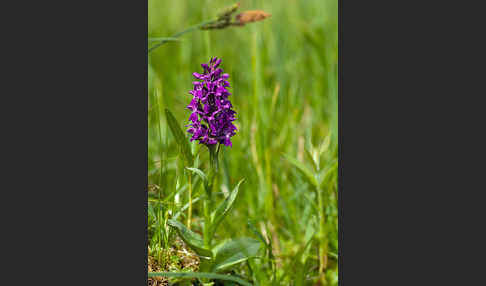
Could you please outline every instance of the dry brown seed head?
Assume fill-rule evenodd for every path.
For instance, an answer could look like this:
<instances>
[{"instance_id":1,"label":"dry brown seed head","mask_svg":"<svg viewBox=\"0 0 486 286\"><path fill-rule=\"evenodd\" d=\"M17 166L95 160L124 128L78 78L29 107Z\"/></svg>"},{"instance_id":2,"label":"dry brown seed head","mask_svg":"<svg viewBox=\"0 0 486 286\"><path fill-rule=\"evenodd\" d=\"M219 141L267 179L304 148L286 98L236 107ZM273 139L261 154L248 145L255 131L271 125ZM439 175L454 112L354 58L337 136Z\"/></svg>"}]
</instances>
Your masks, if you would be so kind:
<instances>
[{"instance_id":1,"label":"dry brown seed head","mask_svg":"<svg viewBox=\"0 0 486 286\"><path fill-rule=\"evenodd\" d=\"M251 11L246 11L236 15L237 24L242 25L243 25L250 22L260 21L271 16L272 15L261 10L249 10Z\"/></svg>"}]
</instances>

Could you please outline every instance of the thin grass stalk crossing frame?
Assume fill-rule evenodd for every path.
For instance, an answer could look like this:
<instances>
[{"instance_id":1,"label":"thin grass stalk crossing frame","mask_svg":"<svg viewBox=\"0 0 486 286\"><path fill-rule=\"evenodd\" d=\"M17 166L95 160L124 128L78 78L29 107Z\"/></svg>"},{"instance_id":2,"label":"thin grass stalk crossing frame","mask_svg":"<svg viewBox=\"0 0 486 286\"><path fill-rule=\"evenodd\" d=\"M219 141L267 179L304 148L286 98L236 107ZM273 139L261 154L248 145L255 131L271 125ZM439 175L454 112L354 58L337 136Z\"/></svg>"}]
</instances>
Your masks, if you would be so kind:
<instances>
[{"instance_id":1,"label":"thin grass stalk crossing frame","mask_svg":"<svg viewBox=\"0 0 486 286\"><path fill-rule=\"evenodd\" d=\"M170 42L168 41L173 41L179 37L189 32L199 29L204 26L207 25L215 23L219 20L217 19L213 19L195 25L177 33L170 37L162 39L160 42L151 47L148 51L149 53L156 49L165 43Z\"/></svg>"}]
</instances>

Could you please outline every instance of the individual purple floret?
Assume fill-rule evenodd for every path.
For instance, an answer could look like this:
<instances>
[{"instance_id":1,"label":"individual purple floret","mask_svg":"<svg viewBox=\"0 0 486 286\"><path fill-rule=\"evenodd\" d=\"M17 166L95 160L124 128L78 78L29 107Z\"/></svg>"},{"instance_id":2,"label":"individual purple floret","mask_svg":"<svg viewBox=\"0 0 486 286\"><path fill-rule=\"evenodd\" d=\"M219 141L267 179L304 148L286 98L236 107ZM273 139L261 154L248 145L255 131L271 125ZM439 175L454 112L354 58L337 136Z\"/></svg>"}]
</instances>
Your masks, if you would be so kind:
<instances>
[{"instance_id":1,"label":"individual purple floret","mask_svg":"<svg viewBox=\"0 0 486 286\"><path fill-rule=\"evenodd\" d=\"M193 95L193 99L187 107L192 112L189 118L190 123L187 132L192 133L191 141L198 140L200 144L212 145L218 142L227 146L232 146L231 137L234 136L237 129L232 123L235 119L236 112L230 108L233 108L228 96L232 94L228 92L226 88L231 86L228 81L229 75L224 72L219 66L222 59L215 58L211 58L209 64L201 64L204 70L203 74L193 73L193 76L200 81L193 82L194 88L189 93Z\"/></svg>"}]
</instances>

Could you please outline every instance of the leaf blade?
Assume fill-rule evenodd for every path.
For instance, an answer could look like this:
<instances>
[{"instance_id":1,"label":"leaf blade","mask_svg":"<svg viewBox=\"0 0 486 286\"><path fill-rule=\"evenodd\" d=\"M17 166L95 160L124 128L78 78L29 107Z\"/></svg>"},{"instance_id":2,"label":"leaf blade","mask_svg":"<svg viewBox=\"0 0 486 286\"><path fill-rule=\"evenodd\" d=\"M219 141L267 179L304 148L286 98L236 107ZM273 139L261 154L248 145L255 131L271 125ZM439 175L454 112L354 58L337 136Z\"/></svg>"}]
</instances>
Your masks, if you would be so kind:
<instances>
[{"instance_id":1,"label":"leaf blade","mask_svg":"<svg viewBox=\"0 0 486 286\"><path fill-rule=\"evenodd\" d=\"M185 167L189 170L196 174L202 179L204 188L206 191L206 193L209 193L209 189L210 189L208 176L201 170L197 168Z\"/></svg>"},{"instance_id":2,"label":"leaf blade","mask_svg":"<svg viewBox=\"0 0 486 286\"><path fill-rule=\"evenodd\" d=\"M184 278L188 279L193 278L199 278L216 279L236 282L244 286L251 286L253 285L244 280L238 277L229 275L220 274L205 272L184 272L180 273L174 272L149 272L147 277L169 277Z\"/></svg>"},{"instance_id":3,"label":"leaf blade","mask_svg":"<svg viewBox=\"0 0 486 286\"><path fill-rule=\"evenodd\" d=\"M168 224L176 229L179 235L187 245L193 249L197 254L208 257L212 257L213 255L212 251L204 248L203 244L203 240L199 234L193 232L187 228L183 224L178 221L173 219L169 219Z\"/></svg>"},{"instance_id":4,"label":"leaf blade","mask_svg":"<svg viewBox=\"0 0 486 286\"><path fill-rule=\"evenodd\" d=\"M211 217L210 236L211 237L213 236L217 228L229 211L233 205L235 201L239 191L239 188L241 184L245 179L241 179L227 198L218 206L216 210L211 213Z\"/></svg>"},{"instance_id":5,"label":"leaf blade","mask_svg":"<svg viewBox=\"0 0 486 286\"><path fill-rule=\"evenodd\" d=\"M321 143L318 150L319 154L319 156L323 154L325 152L329 150L331 137L332 134L330 132L326 137Z\"/></svg>"},{"instance_id":6,"label":"leaf blade","mask_svg":"<svg viewBox=\"0 0 486 286\"><path fill-rule=\"evenodd\" d=\"M287 160L288 161L301 172L310 183L315 187L317 187L319 184L312 171L307 168L304 164L292 157L288 155L284 154L284 156Z\"/></svg>"},{"instance_id":7,"label":"leaf blade","mask_svg":"<svg viewBox=\"0 0 486 286\"><path fill-rule=\"evenodd\" d=\"M215 258L213 263L211 269L215 272L221 271L239 263L243 262L249 259L249 258L256 257L261 245L260 241L251 238L245 237L227 240L214 248Z\"/></svg>"},{"instance_id":8,"label":"leaf blade","mask_svg":"<svg viewBox=\"0 0 486 286\"><path fill-rule=\"evenodd\" d=\"M176 141L179 146L180 150L181 153L188 166L193 166L193 158L189 144L175 117L174 116L170 111L170 110L166 108L165 111L168 125Z\"/></svg>"},{"instance_id":9,"label":"leaf blade","mask_svg":"<svg viewBox=\"0 0 486 286\"><path fill-rule=\"evenodd\" d=\"M207 175L201 170L197 168L187 167L185 168L193 172L194 173L195 173L205 182L209 181L208 180L208 179Z\"/></svg>"}]
</instances>

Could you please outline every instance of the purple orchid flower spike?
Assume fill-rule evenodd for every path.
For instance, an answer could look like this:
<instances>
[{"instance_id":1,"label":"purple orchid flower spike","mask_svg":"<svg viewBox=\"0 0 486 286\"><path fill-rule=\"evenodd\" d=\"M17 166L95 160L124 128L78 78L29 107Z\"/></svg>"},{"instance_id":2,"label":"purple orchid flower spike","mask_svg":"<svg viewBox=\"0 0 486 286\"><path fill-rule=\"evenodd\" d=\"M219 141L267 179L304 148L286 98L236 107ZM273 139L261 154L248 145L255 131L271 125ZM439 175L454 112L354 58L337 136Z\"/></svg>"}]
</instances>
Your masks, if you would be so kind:
<instances>
[{"instance_id":1,"label":"purple orchid flower spike","mask_svg":"<svg viewBox=\"0 0 486 286\"><path fill-rule=\"evenodd\" d=\"M232 146L231 137L235 135L237 129L232 123L236 118L236 112L230 108L233 107L228 97L231 93L226 88L230 86L228 81L229 75L225 73L219 67L221 63L221 59L215 58L211 58L208 64L202 63L203 73L193 73L193 76L199 81L193 82L194 88L189 92L193 98L187 108L192 111L189 117L190 124L186 125L188 133L192 134L191 141L198 140L200 144L204 144L208 146L219 143L228 146Z\"/></svg>"}]
</instances>

